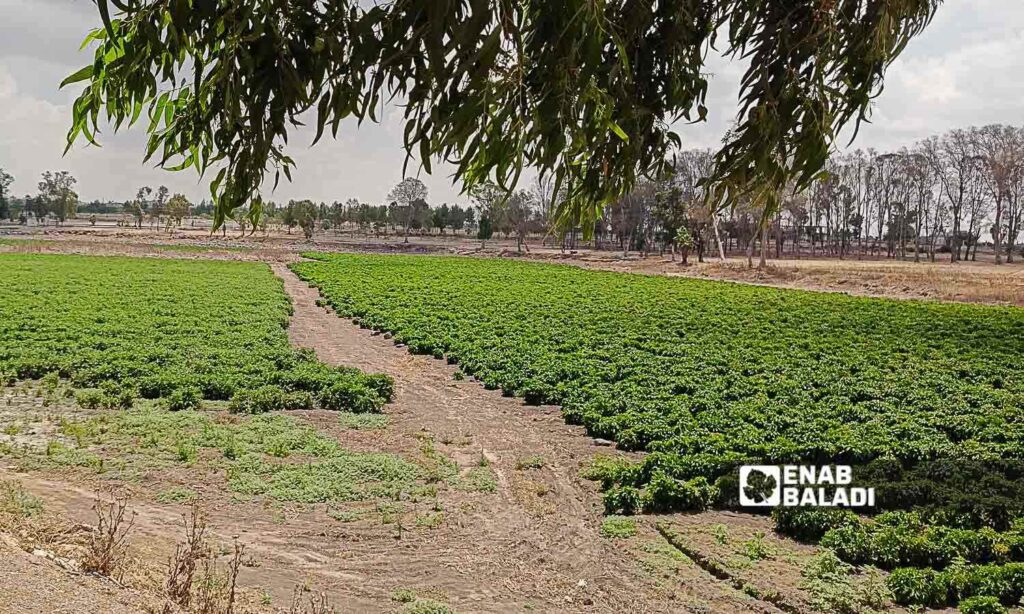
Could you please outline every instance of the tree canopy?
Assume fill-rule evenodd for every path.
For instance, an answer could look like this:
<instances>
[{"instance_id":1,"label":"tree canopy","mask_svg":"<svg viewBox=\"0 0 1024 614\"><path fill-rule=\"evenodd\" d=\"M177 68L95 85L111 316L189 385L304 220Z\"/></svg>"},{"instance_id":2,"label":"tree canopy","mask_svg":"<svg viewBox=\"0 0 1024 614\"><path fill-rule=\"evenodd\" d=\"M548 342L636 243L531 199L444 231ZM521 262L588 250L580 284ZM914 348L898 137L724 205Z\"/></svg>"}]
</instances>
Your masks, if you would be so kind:
<instances>
[{"instance_id":1,"label":"tree canopy","mask_svg":"<svg viewBox=\"0 0 1024 614\"><path fill-rule=\"evenodd\" d=\"M393 0L368 6L355 0L95 0L102 24L85 39L96 49L93 62L66 78L62 85L85 83L75 103L68 147L81 136L94 143L103 117L116 130L146 119L149 136L146 157L167 168L211 171L216 225L234 210L247 205L255 217L263 210L259 190L266 176L290 178L294 163L283 148L307 111L316 118L316 142L328 128L335 136L345 118L378 121L384 103L395 98L404 104L404 148L429 172L436 159L452 163L466 190L490 180L511 192L525 166L554 179L559 221L589 225L603 206L628 190L642 177L659 176L671 165L670 154L682 140L669 126L679 120L701 121L707 116L705 61L711 47L750 62L740 84L740 107L735 126L715 156L709 192L722 203L741 196L777 207L778 195L789 182L805 187L822 168L838 132L848 122L865 120L888 65L930 20L941 0Z\"/></svg>"}]
</instances>

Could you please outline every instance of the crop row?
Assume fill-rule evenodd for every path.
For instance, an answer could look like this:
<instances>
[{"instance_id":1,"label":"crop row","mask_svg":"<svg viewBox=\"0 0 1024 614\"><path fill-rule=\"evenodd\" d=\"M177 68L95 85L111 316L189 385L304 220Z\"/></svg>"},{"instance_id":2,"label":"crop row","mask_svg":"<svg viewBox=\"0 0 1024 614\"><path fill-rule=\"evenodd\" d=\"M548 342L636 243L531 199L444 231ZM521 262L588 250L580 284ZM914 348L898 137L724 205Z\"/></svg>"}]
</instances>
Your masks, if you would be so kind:
<instances>
[{"instance_id":1,"label":"crop row","mask_svg":"<svg viewBox=\"0 0 1024 614\"><path fill-rule=\"evenodd\" d=\"M80 404L130 407L136 397L163 398L172 409L188 409L202 400L231 400L234 411L255 413L278 409L320 406L338 410L375 411L391 397L392 383L388 377L320 364L311 352L291 349L286 335L291 306L280 281L264 265L223 261L0 254L0 379L8 383L56 374L78 388Z\"/></svg>"}]
</instances>

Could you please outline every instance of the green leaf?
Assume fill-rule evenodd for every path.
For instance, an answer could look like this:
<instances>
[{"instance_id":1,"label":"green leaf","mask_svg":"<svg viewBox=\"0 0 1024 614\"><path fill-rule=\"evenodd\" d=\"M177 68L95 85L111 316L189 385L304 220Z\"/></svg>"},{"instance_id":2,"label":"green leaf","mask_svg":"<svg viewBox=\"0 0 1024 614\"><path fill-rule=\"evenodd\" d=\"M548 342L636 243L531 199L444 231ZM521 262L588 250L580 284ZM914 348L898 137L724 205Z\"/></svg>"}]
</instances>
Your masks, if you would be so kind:
<instances>
[{"instance_id":1,"label":"green leaf","mask_svg":"<svg viewBox=\"0 0 1024 614\"><path fill-rule=\"evenodd\" d=\"M62 88L68 85L87 80L93 76L94 66L91 64L85 66L66 78L60 83L59 88Z\"/></svg>"}]
</instances>

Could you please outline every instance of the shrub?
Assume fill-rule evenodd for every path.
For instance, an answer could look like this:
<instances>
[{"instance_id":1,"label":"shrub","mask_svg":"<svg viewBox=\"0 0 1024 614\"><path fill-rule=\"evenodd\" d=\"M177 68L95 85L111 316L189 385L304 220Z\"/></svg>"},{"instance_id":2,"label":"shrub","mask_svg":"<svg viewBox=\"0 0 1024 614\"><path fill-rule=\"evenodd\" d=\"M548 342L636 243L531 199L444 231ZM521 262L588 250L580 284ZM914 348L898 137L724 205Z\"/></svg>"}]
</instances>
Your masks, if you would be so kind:
<instances>
[{"instance_id":1,"label":"shrub","mask_svg":"<svg viewBox=\"0 0 1024 614\"><path fill-rule=\"evenodd\" d=\"M778 507L772 512L777 531L800 541L809 542L817 542L831 529L856 525L860 522L855 513L845 509L828 508Z\"/></svg>"},{"instance_id":2,"label":"shrub","mask_svg":"<svg viewBox=\"0 0 1024 614\"><path fill-rule=\"evenodd\" d=\"M192 410L200 408L203 399L200 390L194 387L186 387L174 390L165 400L165 404L168 410L173 411L177 411Z\"/></svg>"},{"instance_id":3,"label":"shrub","mask_svg":"<svg viewBox=\"0 0 1024 614\"><path fill-rule=\"evenodd\" d=\"M1005 614L1008 610L999 602L998 598L990 596L979 596L965 599L959 604L959 610L964 614Z\"/></svg>"},{"instance_id":4,"label":"shrub","mask_svg":"<svg viewBox=\"0 0 1024 614\"><path fill-rule=\"evenodd\" d=\"M105 404L106 397L102 391L93 389L77 391L75 395L76 403L82 408L91 410L99 408Z\"/></svg>"},{"instance_id":5,"label":"shrub","mask_svg":"<svg viewBox=\"0 0 1024 614\"><path fill-rule=\"evenodd\" d=\"M321 407L328 410L341 411L349 411L355 413L377 412L383 405L383 399L376 391L357 381L343 381L335 382L321 391L318 397L318 401Z\"/></svg>"},{"instance_id":6,"label":"shrub","mask_svg":"<svg viewBox=\"0 0 1024 614\"><path fill-rule=\"evenodd\" d=\"M707 478L699 477L686 481L675 479L658 469L651 477L647 490L650 500L643 510L650 511L688 510L698 511L707 509L718 496L719 492L716 487L708 483Z\"/></svg>"},{"instance_id":7,"label":"shrub","mask_svg":"<svg viewBox=\"0 0 1024 614\"><path fill-rule=\"evenodd\" d=\"M109 409L131 409L138 396L137 392L134 388L108 381L101 384L102 396L103 394L102 403L103 407Z\"/></svg>"},{"instance_id":8,"label":"shrub","mask_svg":"<svg viewBox=\"0 0 1024 614\"><path fill-rule=\"evenodd\" d=\"M275 411L285 410L287 406L287 396L281 388L271 385L267 385L253 390L239 390L232 398L228 409L230 413L259 414Z\"/></svg>"}]
</instances>

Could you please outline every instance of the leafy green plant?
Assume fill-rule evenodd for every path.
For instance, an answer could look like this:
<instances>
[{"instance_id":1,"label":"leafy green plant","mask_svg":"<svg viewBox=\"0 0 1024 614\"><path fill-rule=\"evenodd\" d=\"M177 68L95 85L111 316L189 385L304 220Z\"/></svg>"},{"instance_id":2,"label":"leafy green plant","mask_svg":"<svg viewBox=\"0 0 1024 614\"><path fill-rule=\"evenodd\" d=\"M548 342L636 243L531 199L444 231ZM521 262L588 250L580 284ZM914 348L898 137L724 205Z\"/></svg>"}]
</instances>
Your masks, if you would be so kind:
<instances>
[{"instance_id":1,"label":"leafy green plant","mask_svg":"<svg viewBox=\"0 0 1024 614\"><path fill-rule=\"evenodd\" d=\"M748 558L755 561L758 560L770 559L775 557L775 550L770 544L765 541L765 533L759 530L751 539L744 541L741 547L741 552Z\"/></svg>"},{"instance_id":2,"label":"leafy green plant","mask_svg":"<svg viewBox=\"0 0 1024 614\"><path fill-rule=\"evenodd\" d=\"M876 519L864 520L848 510L783 508L774 513L778 531L803 541L824 543L845 561L896 570L910 567L945 573L959 557L971 565L1003 567L1004 571L977 571L991 580L1024 559L1024 548L1014 519L1024 516L1024 446L1024 420L1006 408L1024 405L1024 372L1016 368L1024 351L1016 334L1024 325L1024 309L876 299L614 273L506 260L312 253L291 268L316 286L340 315L387 334L416 353L441 355L487 387L537 403L558 404L568 422L583 425L592 436L615 441L620 448L647 451L639 462L601 457L583 472L602 486L606 510L612 515L738 506L738 466L746 464L852 464L857 485L877 488ZM892 581L898 598L955 603L966 594L922 583L920 573L899 572ZM763 556L755 541L750 554Z\"/></svg>"},{"instance_id":3,"label":"leafy green plant","mask_svg":"<svg viewBox=\"0 0 1024 614\"><path fill-rule=\"evenodd\" d=\"M165 399L167 408L171 411L177 411L192 410L200 408L202 403L202 393L197 387L186 387L175 390Z\"/></svg>"},{"instance_id":4,"label":"leafy green plant","mask_svg":"<svg viewBox=\"0 0 1024 614\"><path fill-rule=\"evenodd\" d=\"M602 537L618 539L628 538L634 536L637 531L636 523L632 518L617 516L611 516L603 519L600 529L600 533Z\"/></svg>"},{"instance_id":5,"label":"leafy green plant","mask_svg":"<svg viewBox=\"0 0 1024 614\"><path fill-rule=\"evenodd\" d=\"M1007 608L1001 604L996 597L988 596L980 596L978 597L971 597L964 600L959 604L959 609L962 614L1006 614Z\"/></svg>"},{"instance_id":6,"label":"leafy green plant","mask_svg":"<svg viewBox=\"0 0 1024 614\"><path fill-rule=\"evenodd\" d=\"M43 509L43 504L42 500L26 491L21 484L6 480L0 480L0 513L10 514L20 518L25 518L35 516L41 513Z\"/></svg>"}]
</instances>

